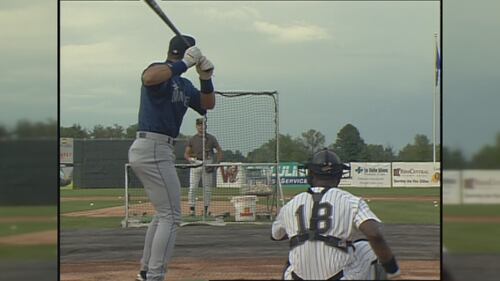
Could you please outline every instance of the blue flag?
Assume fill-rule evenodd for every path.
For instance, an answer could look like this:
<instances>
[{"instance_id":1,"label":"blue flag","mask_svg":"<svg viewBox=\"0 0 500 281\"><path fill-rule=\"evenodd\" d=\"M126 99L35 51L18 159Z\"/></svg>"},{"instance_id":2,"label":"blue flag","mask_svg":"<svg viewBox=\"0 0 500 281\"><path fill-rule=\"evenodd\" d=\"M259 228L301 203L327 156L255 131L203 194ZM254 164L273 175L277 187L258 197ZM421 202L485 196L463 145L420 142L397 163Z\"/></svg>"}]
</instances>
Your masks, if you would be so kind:
<instances>
[{"instance_id":1,"label":"blue flag","mask_svg":"<svg viewBox=\"0 0 500 281\"><path fill-rule=\"evenodd\" d=\"M436 43L436 51L435 74L435 85L437 88L440 79L441 69L441 58L440 51L438 47L437 42Z\"/></svg>"}]
</instances>

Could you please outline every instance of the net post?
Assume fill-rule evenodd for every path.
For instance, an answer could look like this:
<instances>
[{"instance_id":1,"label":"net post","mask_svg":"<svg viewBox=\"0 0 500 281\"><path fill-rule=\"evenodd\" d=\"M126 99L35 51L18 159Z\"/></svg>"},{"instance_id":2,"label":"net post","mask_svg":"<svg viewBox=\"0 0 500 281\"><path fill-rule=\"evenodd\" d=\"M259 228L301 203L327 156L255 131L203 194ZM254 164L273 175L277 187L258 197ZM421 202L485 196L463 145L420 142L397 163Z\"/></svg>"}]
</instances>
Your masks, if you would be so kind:
<instances>
[{"instance_id":1,"label":"net post","mask_svg":"<svg viewBox=\"0 0 500 281\"><path fill-rule=\"evenodd\" d=\"M128 189L129 184L128 177L128 169L129 165L127 162L125 165L125 205L125 220L123 226L125 228L129 227L128 226L129 216L129 210L128 206L129 202Z\"/></svg>"}]
</instances>

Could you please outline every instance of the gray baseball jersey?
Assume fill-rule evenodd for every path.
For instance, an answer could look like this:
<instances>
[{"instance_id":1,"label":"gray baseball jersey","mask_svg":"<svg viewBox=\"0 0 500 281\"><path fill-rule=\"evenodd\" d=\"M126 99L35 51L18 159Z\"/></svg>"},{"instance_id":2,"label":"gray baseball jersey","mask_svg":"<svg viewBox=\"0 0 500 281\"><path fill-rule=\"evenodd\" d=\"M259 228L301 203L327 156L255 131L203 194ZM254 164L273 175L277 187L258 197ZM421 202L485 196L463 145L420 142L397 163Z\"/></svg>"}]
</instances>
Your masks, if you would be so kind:
<instances>
[{"instance_id":1,"label":"gray baseball jersey","mask_svg":"<svg viewBox=\"0 0 500 281\"><path fill-rule=\"evenodd\" d=\"M203 158L202 149L203 151L203 140L201 135L196 134L192 137L188 141L187 145L191 147L192 153L194 153L194 157L195 157L200 160ZM205 149L206 153L205 156L208 160L209 159L213 158L213 150L217 148L219 145L217 140L213 135L206 133L205 136L206 137L205 144Z\"/></svg>"},{"instance_id":2,"label":"gray baseball jersey","mask_svg":"<svg viewBox=\"0 0 500 281\"><path fill-rule=\"evenodd\" d=\"M278 240L283 239L286 235L290 238L298 237L302 234L311 234L310 230L315 229L316 234L326 237L334 237L342 245L350 242L355 233L359 232L358 228L361 223L369 219L380 221L370 209L364 200L338 188L325 189L320 187L314 187L305 192L298 194L282 208L272 226L272 238ZM325 280L344 270L344 276L361 276L353 274L353 271L362 271L367 275L368 265L377 258L365 240L361 245L363 256L359 257L352 246L343 249L329 245L324 241L305 239L292 248L289 253L289 261L290 265L287 270L294 273L301 278L308 279ZM322 198L315 204L313 196L317 199Z\"/></svg>"}]
</instances>

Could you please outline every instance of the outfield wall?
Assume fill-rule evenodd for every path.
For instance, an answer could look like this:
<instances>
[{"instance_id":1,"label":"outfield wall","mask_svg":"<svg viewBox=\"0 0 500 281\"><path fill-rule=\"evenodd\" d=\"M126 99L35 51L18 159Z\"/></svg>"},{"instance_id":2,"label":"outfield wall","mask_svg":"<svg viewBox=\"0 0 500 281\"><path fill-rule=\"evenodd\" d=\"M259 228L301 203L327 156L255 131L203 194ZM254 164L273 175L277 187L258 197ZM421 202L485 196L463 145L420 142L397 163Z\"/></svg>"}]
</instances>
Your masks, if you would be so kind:
<instances>
[{"instance_id":1,"label":"outfield wall","mask_svg":"<svg viewBox=\"0 0 500 281\"><path fill-rule=\"evenodd\" d=\"M124 175L124 167L128 160L128 150L134 139L60 139L60 163L72 165L74 171L65 171L68 176L72 174L73 186L79 188L97 188L120 187L125 186ZM350 186L375 188L398 187L440 187L440 162L350 162L350 170L345 171L339 186L346 187ZM302 185L307 184L307 176L304 169L300 169L303 164L296 162L281 162L278 170L282 185ZM218 169L216 186L223 187L237 187L242 185L242 180L231 182L222 180L230 176L235 171ZM176 163L184 165L187 161L183 158L186 140L176 140L175 147ZM179 178L183 187L187 187L189 183L189 169L178 169ZM133 188L139 181L131 173L130 183ZM273 168L273 179L276 172Z\"/></svg>"},{"instance_id":2,"label":"outfield wall","mask_svg":"<svg viewBox=\"0 0 500 281\"><path fill-rule=\"evenodd\" d=\"M443 173L443 204L500 204L500 170L445 170Z\"/></svg>"}]
</instances>

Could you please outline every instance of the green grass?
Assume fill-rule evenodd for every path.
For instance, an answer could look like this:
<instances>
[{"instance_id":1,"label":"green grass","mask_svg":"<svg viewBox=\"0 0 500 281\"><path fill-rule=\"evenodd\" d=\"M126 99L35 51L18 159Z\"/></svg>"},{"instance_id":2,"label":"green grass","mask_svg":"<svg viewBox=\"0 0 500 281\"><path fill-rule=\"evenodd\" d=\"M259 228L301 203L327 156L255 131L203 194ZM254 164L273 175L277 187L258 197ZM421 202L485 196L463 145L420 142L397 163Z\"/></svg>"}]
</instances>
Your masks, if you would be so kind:
<instances>
[{"instance_id":1,"label":"green grass","mask_svg":"<svg viewBox=\"0 0 500 281\"><path fill-rule=\"evenodd\" d=\"M393 201L389 202L379 201L373 201L369 203L371 209L387 224L398 224L402 223L411 224L440 224L439 214L439 207L434 207L433 202L401 202ZM81 189L61 190L61 197L81 197L83 201L67 201L61 202L61 213L98 209L119 206L123 206L123 198L118 198L123 196L123 189L119 188L107 188L105 189ZM351 188L344 188L355 195L360 196L439 196L439 188ZM67 217L63 216L61 219L61 229L104 228L119 228L122 218L101 218ZM230 194L224 198L240 195L238 189L216 189L211 196L214 198L223 193ZM285 196L289 197L306 190L307 186L302 186L284 187ZM145 197L144 189L131 189L130 192L132 199L131 203L137 203L137 196ZM88 196L97 197L116 197L116 200L87 200L83 198ZM181 189L183 201L187 198L187 188ZM264 202L263 198L259 198L258 205ZM89 206L92 201L94 206Z\"/></svg>"},{"instance_id":2,"label":"green grass","mask_svg":"<svg viewBox=\"0 0 500 281\"><path fill-rule=\"evenodd\" d=\"M95 218L93 217L73 217L61 216L60 222L61 226L60 230L62 231L66 230L79 229L95 229L116 228L121 228L121 220L124 218L118 217Z\"/></svg>"},{"instance_id":3,"label":"green grass","mask_svg":"<svg viewBox=\"0 0 500 281\"><path fill-rule=\"evenodd\" d=\"M417 196L440 196L440 190L438 187L424 188L410 188L412 187L404 188L370 188L350 187L340 188L345 190L357 196ZM293 186L284 186L283 191L286 197L292 196L308 189L308 185L295 185Z\"/></svg>"},{"instance_id":4,"label":"green grass","mask_svg":"<svg viewBox=\"0 0 500 281\"><path fill-rule=\"evenodd\" d=\"M60 210L61 214L72 212L92 210L113 207L120 206L124 206L124 200L118 200L108 201L91 200L75 201L71 201L61 202L60 206ZM90 204L93 203L93 205Z\"/></svg>"},{"instance_id":5,"label":"green grass","mask_svg":"<svg viewBox=\"0 0 500 281\"><path fill-rule=\"evenodd\" d=\"M57 206L11 206L7 207L0 207L0 217L5 217L26 216L34 216L38 217L51 216L57 216Z\"/></svg>"},{"instance_id":6,"label":"green grass","mask_svg":"<svg viewBox=\"0 0 500 281\"><path fill-rule=\"evenodd\" d=\"M373 201L368 203L371 210L386 224L440 224L440 211L439 206L435 208L433 202L395 202Z\"/></svg>"},{"instance_id":7,"label":"green grass","mask_svg":"<svg viewBox=\"0 0 500 281\"><path fill-rule=\"evenodd\" d=\"M49 230L53 230L57 229L57 221L51 222L18 222L0 223L0 237L2 236L15 235L35 232Z\"/></svg>"},{"instance_id":8,"label":"green grass","mask_svg":"<svg viewBox=\"0 0 500 281\"><path fill-rule=\"evenodd\" d=\"M460 223L448 222L443 224L443 245L452 253L477 253L488 254L493 253L497 254L500 253L500 245L498 242L498 237L500 237L500 224L488 223Z\"/></svg>"},{"instance_id":9,"label":"green grass","mask_svg":"<svg viewBox=\"0 0 500 281\"><path fill-rule=\"evenodd\" d=\"M52 260L56 261L57 257L57 245L32 245L28 246L6 245L2 245L0 253L0 260L5 261L27 261Z\"/></svg>"},{"instance_id":10,"label":"green grass","mask_svg":"<svg viewBox=\"0 0 500 281\"><path fill-rule=\"evenodd\" d=\"M348 187L344 188L341 188L358 196L368 196L372 195L387 196L440 196L440 189L435 187L429 188L410 188L412 187L404 188L367 188ZM101 188L99 189L66 189L60 191L61 197L78 197L101 196L114 196L117 198L124 195L124 188ZM286 197L292 196L306 190L308 186L306 185L292 185L288 186L283 186L283 191ZM230 196L240 196L239 189L231 188L218 188L212 190L214 194L227 194ZM144 190L141 188L134 188L129 190L130 194L144 194ZM181 188L181 194L187 196L188 188Z\"/></svg>"},{"instance_id":11,"label":"green grass","mask_svg":"<svg viewBox=\"0 0 500 281\"><path fill-rule=\"evenodd\" d=\"M443 205L443 215L456 216L500 216L500 205L471 204L472 205Z\"/></svg>"},{"instance_id":12,"label":"green grass","mask_svg":"<svg viewBox=\"0 0 500 281\"><path fill-rule=\"evenodd\" d=\"M116 196L117 198L120 196L124 196L124 188L100 188L98 189L64 189L66 190L61 189L60 192L60 197L79 197L100 196ZM130 189L133 190L135 189Z\"/></svg>"}]
</instances>

